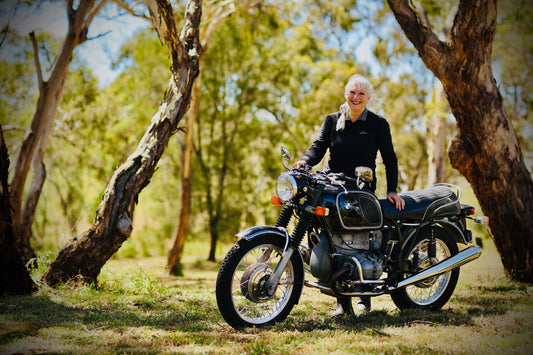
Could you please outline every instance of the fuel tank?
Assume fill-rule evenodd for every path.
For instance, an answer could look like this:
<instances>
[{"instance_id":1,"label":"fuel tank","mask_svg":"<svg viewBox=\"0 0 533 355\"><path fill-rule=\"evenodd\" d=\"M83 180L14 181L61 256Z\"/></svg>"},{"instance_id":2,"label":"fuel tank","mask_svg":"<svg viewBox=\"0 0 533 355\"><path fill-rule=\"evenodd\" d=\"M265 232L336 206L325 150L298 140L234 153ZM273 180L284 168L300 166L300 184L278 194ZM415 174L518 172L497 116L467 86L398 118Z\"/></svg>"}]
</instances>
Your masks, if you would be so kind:
<instances>
[{"instance_id":1,"label":"fuel tank","mask_svg":"<svg viewBox=\"0 0 533 355\"><path fill-rule=\"evenodd\" d=\"M381 206L378 199L372 193L364 191L349 191L347 192L339 192L335 193L331 192L324 194L323 199L325 207L329 208L330 212L326 219L333 233L345 230L375 230L381 228L383 224L383 214Z\"/></svg>"}]
</instances>

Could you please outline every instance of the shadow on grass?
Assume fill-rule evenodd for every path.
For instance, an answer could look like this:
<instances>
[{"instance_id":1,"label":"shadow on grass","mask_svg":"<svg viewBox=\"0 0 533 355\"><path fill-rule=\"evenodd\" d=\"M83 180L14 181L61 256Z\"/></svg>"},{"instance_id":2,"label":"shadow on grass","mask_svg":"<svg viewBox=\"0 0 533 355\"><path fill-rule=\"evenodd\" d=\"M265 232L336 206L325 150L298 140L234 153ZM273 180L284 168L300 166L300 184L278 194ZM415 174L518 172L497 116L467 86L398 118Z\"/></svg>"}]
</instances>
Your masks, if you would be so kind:
<instances>
[{"instance_id":1,"label":"shadow on grass","mask_svg":"<svg viewBox=\"0 0 533 355\"><path fill-rule=\"evenodd\" d=\"M0 299L0 345L9 343L18 338L37 335L41 329L59 327L65 328L76 333L87 331L112 329L115 333L127 328L144 327L169 331L195 332L221 329L218 323L222 320L211 315L219 313L215 305L211 302L197 299L184 301L180 301L178 296L171 300L168 296L147 300L146 297L128 301L124 304L113 304L109 305L101 304L78 306L55 302L47 296L35 296L31 297L11 297Z\"/></svg>"},{"instance_id":2,"label":"shadow on grass","mask_svg":"<svg viewBox=\"0 0 533 355\"><path fill-rule=\"evenodd\" d=\"M287 320L271 327L277 331L287 331L296 330L303 331L324 330L337 330L366 331L370 330L382 335L379 329L390 327L402 327L422 324L433 326L470 326L475 325L475 317L486 317L503 315L512 310L515 305L528 299L531 301L530 297L525 293L509 295L505 296L502 292L491 292L483 294L477 293L470 296L456 296L442 309L438 311L429 311L413 309L407 310L396 309L391 311L383 310L375 310L358 314L355 318L350 315L344 315L338 318L331 319L328 315L316 316L311 316L303 310L298 311L298 315L289 316Z\"/></svg>"},{"instance_id":3,"label":"shadow on grass","mask_svg":"<svg viewBox=\"0 0 533 355\"><path fill-rule=\"evenodd\" d=\"M216 305L214 290L205 285L199 287L204 281L199 279L180 286L167 287L160 293L149 294L96 292L83 297L75 297L76 289L64 289L56 296L47 294L30 297L9 297L0 299L0 345L9 343L18 338L37 335L41 329L57 327L66 328L73 332L88 332L101 329L119 332L124 329L141 327L172 332L197 333L214 336L220 332L233 331L221 317ZM504 315L509 312L517 304L523 302L532 303L528 294L519 290L484 290L472 289L452 297L445 309L434 312L418 310L375 310L358 315L355 319L348 315L335 319L330 318L327 310L314 309L313 305L301 304L294 309L285 321L262 329L276 332L289 331L311 332L317 330L358 331L382 335L381 329L392 327L407 327L417 325L470 326L475 324L475 317ZM253 329L240 332L242 334L258 331Z\"/></svg>"}]
</instances>

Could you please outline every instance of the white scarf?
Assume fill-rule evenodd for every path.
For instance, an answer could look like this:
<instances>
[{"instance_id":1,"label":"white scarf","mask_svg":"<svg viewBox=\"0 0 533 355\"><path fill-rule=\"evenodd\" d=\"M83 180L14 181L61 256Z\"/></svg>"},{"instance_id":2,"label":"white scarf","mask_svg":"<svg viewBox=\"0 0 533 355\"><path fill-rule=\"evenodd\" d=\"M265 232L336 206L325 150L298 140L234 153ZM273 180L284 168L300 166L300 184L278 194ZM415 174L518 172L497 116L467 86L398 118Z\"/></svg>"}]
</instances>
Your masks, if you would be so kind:
<instances>
[{"instance_id":1,"label":"white scarf","mask_svg":"<svg viewBox=\"0 0 533 355\"><path fill-rule=\"evenodd\" d=\"M340 110L341 114L336 124L336 131L340 131L344 130L345 126L345 121L349 119L348 107L349 106L345 103L340 106Z\"/></svg>"}]
</instances>

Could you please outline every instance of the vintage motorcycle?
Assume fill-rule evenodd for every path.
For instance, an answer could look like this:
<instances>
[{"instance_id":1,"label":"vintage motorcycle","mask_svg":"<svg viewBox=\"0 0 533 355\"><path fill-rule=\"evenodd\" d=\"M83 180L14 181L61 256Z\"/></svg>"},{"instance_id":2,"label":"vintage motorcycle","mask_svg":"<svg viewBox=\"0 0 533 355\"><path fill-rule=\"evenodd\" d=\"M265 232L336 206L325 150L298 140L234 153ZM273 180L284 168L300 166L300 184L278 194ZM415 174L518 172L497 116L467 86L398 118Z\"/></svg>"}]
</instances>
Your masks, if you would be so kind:
<instances>
[{"instance_id":1,"label":"vintage motorcycle","mask_svg":"<svg viewBox=\"0 0 533 355\"><path fill-rule=\"evenodd\" d=\"M218 307L224 319L234 328L263 326L283 321L298 302L304 286L315 288L328 295L338 298L346 311L356 316L352 300L360 296L376 296L388 294L399 309L416 308L430 310L440 309L450 298L456 286L459 274L459 267L479 257L482 249L472 243L472 233L467 228L466 219L471 219L480 224L488 224L488 217L473 217L474 207L460 203L461 188L450 184L437 184L425 189L405 192L399 195L406 201L405 209L399 211L385 198L379 199L365 189L373 178L372 169L364 167L356 168L356 179L339 174L310 172L309 167L301 169L289 169L286 164L290 157L290 152L282 147L283 166L290 171L280 174L276 186L277 194L270 202L283 206L275 226L254 226L236 234L239 239L226 255L220 267L216 283L216 296ZM290 235L287 229L293 216L298 219ZM312 275L315 280L306 280L306 273ZM467 246L459 251L458 244ZM306 234L308 243L302 243Z\"/></svg>"}]
</instances>

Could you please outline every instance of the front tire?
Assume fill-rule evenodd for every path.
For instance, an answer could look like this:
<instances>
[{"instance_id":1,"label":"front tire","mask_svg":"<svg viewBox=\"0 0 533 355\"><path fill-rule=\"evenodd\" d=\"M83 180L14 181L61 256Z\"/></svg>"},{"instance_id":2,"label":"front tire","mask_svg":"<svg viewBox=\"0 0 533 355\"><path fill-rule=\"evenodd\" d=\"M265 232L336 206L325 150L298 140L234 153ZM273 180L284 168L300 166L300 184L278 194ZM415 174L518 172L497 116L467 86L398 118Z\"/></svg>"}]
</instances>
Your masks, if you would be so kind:
<instances>
[{"instance_id":1,"label":"front tire","mask_svg":"<svg viewBox=\"0 0 533 355\"><path fill-rule=\"evenodd\" d=\"M272 296L267 295L263 286L270 276L281 259L285 245L285 240L276 234L259 236L251 240L241 239L233 246L224 259L220 267L216 284L216 297L219 310L228 324L237 329L255 326L263 326L282 321L286 318L299 299L303 287L304 275L302 259L297 251L293 254L281 276L278 287Z\"/></svg>"},{"instance_id":2,"label":"front tire","mask_svg":"<svg viewBox=\"0 0 533 355\"><path fill-rule=\"evenodd\" d=\"M396 306L400 309L422 309L434 311L440 309L449 299L453 293L457 283L459 275L459 267L446 273L427 279L415 284L404 287L391 293L391 297ZM458 253L458 248L454 239L447 231L440 228L433 228L436 245L436 255L435 260L430 260L428 253L428 244L430 237L431 229L425 229L421 231L417 237L412 249L408 251L407 259L412 269L418 269L419 271ZM410 273L405 273L402 278L409 277Z\"/></svg>"}]
</instances>

